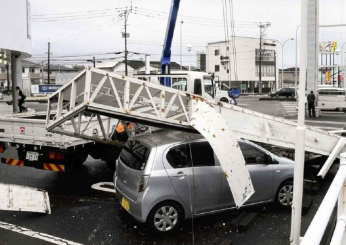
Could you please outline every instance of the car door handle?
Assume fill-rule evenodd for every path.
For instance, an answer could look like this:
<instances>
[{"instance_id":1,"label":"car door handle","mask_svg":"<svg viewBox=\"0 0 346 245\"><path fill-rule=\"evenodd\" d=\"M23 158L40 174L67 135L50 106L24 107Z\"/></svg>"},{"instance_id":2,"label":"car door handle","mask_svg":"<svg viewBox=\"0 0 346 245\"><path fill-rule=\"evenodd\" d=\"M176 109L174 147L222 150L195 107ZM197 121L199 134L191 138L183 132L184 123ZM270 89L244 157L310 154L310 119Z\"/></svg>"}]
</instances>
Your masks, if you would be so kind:
<instances>
[{"instance_id":1,"label":"car door handle","mask_svg":"<svg viewBox=\"0 0 346 245\"><path fill-rule=\"evenodd\" d=\"M179 178L181 177L185 177L188 175L183 172L179 172L176 174L171 176Z\"/></svg>"}]
</instances>

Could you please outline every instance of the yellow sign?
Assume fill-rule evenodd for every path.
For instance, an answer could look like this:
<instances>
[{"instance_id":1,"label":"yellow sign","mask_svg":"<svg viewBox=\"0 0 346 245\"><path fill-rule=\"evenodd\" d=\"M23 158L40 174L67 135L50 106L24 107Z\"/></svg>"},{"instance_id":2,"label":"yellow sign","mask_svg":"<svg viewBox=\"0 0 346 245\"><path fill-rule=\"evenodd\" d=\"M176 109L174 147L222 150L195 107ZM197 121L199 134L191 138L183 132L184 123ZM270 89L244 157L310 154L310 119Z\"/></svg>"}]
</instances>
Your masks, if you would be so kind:
<instances>
[{"instance_id":1,"label":"yellow sign","mask_svg":"<svg viewBox=\"0 0 346 245\"><path fill-rule=\"evenodd\" d=\"M332 43L332 53L336 53L335 52L337 48L337 43L338 42L334 41Z\"/></svg>"},{"instance_id":2,"label":"yellow sign","mask_svg":"<svg viewBox=\"0 0 346 245\"><path fill-rule=\"evenodd\" d=\"M325 42L320 42L319 45L319 52L322 53L326 54L335 53L335 52L337 48L337 42L335 41L323 41Z\"/></svg>"}]
</instances>

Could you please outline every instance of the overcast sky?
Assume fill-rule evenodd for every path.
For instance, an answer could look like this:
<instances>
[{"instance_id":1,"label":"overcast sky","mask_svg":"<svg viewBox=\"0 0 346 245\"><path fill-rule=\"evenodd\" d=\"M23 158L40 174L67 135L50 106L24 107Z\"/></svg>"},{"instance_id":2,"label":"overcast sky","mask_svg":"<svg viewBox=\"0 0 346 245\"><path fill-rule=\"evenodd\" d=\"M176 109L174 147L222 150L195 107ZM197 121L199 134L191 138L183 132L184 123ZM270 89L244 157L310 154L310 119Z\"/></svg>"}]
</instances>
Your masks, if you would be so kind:
<instances>
[{"instance_id":1,"label":"overcast sky","mask_svg":"<svg viewBox=\"0 0 346 245\"><path fill-rule=\"evenodd\" d=\"M130 0L31 0L33 56L46 56L48 39L50 40L52 56L87 54L101 54L109 52L118 52L124 50L124 41L121 37L121 33L124 29L124 21L118 22L118 14L124 9L117 9L131 6ZM259 30L257 22L270 22L271 26L267 30L267 38L279 40L281 43L290 38L295 38L296 29L300 22L300 0L233 0L234 10L235 36L259 37ZM205 51L206 42L221 41L225 39L224 27L214 20L223 20L222 0L181 0L179 14L185 21L182 28L183 48L183 65L196 64L196 51ZM167 14L170 8L171 0L132 0L132 5L135 11L129 16L128 29L130 33L128 51L152 54L152 60L160 60L167 23ZM346 13L344 0L320 0L320 25L346 23L344 13ZM340 49L346 38L345 28L320 28L320 41L337 40ZM285 45L284 54L284 68L291 67L295 65L295 41L290 41ZM180 63L180 21L178 18L172 49L172 60ZM68 18L72 19L83 14L83 19L58 21L63 13L70 13ZM107 13L105 17L89 18L96 13L84 11L106 10L99 13ZM193 46L190 59L186 47L189 43ZM115 57L115 55L104 56L96 55L96 58L109 57ZM144 58L144 55L130 57L133 59ZM61 61L61 64L68 64L72 62ZM209 18L211 24L207 23ZM281 57L279 57L281 68Z\"/></svg>"}]
</instances>

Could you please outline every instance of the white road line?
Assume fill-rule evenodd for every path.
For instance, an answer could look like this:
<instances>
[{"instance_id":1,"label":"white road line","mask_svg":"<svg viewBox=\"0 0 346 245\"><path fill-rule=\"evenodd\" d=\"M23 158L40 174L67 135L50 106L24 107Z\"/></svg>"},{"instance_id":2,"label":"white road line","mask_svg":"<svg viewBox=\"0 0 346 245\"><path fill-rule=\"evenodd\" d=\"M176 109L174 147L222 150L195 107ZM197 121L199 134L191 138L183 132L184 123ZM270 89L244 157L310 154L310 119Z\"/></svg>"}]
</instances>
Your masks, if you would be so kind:
<instances>
[{"instance_id":1,"label":"white road line","mask_svg":"<svg viewBox=\"0 0 346 245\"><path fill-rule=\"evenodd\" d=\"M314 127L316 128L323 129L327 129L329 131L340 130L344 130L342 128L328 127Z\"/></svg>"},{"instance_id":2,"label":"white road line","mask_svg":"<svg viewBox=\"0 0 346 245\"><path fill-rule=\"evenodd\" d=\"M82 245L79 243L77 243L63 239L62 238L56 237L43 233L36 232L26 228L7 223L0 221L0 228L1 228L15 232L28 236L42 240L55 244L62 245Z\"/></svg>"},{"instance_id":3,"label":"white road line","mask_svg":"<svg viewBox=\"0 0 346 245\"><path fill-rule=\"evenodd\" d=\"M319 121L309 120L305 120L305 122L312 123L328 124L339 125L344 125L346 124L345 122L341 122L327 121ZM297 122L297 120L293 120L291 121Z\"/></svg>"},{"instance_id":4,"label":"white road line","mask_svg":"<svg viewBox=\"0 0 346 245\"><path fill-rule=\"evenodd\" d=\"M333 111L322 111L323 114L345 114L346 116L346 113L345 112Z\"/></svg>"},{"instance_id":5,"label":"white road line","mask_svg":"<svg viewBox=\"0 0 346 245\"><path fill-rule=\"evenodd\" d=\"M286 111L289 113L297 113L297 111Z\"/></svg>"}]
</instances>

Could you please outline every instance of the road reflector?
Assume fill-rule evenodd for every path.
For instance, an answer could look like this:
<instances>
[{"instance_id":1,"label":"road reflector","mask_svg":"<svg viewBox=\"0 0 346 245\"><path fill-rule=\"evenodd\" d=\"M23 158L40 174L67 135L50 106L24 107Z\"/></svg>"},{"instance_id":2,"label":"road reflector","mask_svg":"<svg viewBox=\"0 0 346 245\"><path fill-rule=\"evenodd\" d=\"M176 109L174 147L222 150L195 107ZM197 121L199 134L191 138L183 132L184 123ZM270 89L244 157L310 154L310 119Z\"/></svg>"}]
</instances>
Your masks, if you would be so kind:
<instances>
[{"instance_id":1,"label":"road reflector","mask_svg":"<svg viewBox=\"0 0 346 245\"><path fill-rule=\"evenodd\" d=\"M50 202L49 199L48 192L43 190L38 189L25 186L16 185L10 184L0 183L0 210L17 211L35 212L51 214Z\"/></svg>"},{"instance_id":2,"label":"road reflector","mask_svg":"<svg viewBox=\"0 0 346 245\"><path fill-rule=\"evenodd\" d=\"M6 164L14 166L18 166L22 167L24 166L24 162L23 160L15 159L6 158Z\"/></svg>"},{"instance_id":3,"label":"road reflector","mask_svg":"<svg viewBox=\"0 0 346 245\"><path fill-rule=\"evenodd\" d=\"M65 165L61 165L49 163L44 163L44 169L46 170L60 172L65 172Z\"/></svg>"}]
</instances>

